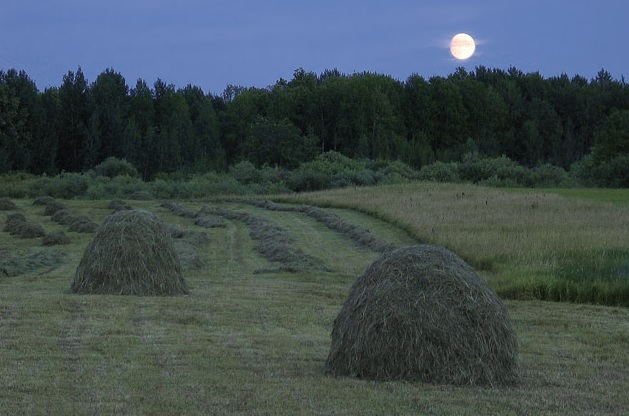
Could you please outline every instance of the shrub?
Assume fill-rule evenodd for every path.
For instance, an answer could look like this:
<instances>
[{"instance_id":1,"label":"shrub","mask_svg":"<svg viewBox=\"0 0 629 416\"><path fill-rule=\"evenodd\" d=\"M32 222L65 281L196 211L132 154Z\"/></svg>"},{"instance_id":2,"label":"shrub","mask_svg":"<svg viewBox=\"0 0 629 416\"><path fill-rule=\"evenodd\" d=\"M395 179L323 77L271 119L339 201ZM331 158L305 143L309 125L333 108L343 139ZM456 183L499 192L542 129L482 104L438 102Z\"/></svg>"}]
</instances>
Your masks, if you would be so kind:
<instances>
[{"instance_id":1,"label":"shrub","mask_svg":"<svg viewBox=\"0 0 629 416\"><path fill-rule=\"evenodd\" d=\"M457 255L443 248L429 245L402 248L386 253L373 263L353 284L348 298L334 322L330 352L325 365L328 373L338 376L353 376L376 380L393 380L398 379L459 385L498 385L511 384L517 381L517 342L510 318L500 299L474 270Z\"/></svg>"},{"instance_id":2,"label":"shrub","mask_svg":"<svg viewBox=\"0 0 629 416\"><path fill-rule=\"evenodd\" d=\"M562 168L549 164L545 164L538 167L533 170L533 181L536 187L568 187L573 185L573 181L568 173Z\"/></svg>"},{"instance_id":3,"label":"shrub","mask_svg":"<svg viewBox=\"0 0 629 416\"><path fill-rule=\"evenodd\" d=\"M30 196L48 195L55 198L70 199L84 196L90 184L90 177L77 173L63 173L54 177L43 177L29 184L29 191L28 192Z\"/></svg>"},{"instance_id":4,"label":"shrub","mask_svg":"<svg viewBox=\"0 0 629 416\"><path fill-rule=\"evenodd\" d=\"M118 176L140 177L139 176L138 172L134 165L124 159L120 159L113 157L109 157L99 164L93 168L94 173L99 176L103 176L112 178Z\"/></svg>"},{"instance_id":5,"label":"shrub","mask_svg":"<svg viewBox=\"0 0 629 416\"><path fill-rule=\"evenodd\" d=\"M425 181L448 182L458 182L460 181L458 164L454 162L445 163L445 162L438 161L436 162L422 167L418 175L418 179Z\"/></svg>"}]
</instances>

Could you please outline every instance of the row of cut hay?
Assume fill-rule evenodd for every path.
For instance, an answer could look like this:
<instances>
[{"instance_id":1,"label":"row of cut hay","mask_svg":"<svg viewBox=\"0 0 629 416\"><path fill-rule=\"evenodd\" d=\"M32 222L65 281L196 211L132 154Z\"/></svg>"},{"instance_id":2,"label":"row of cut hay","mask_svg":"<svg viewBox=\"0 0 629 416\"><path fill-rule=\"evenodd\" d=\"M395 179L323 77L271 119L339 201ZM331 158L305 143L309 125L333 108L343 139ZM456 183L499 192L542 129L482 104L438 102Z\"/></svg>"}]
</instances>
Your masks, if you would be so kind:
<instances>
[{"instance_id":1,"label":"row of cut hay","mask_svg":"<svg viewBox=\"0 0 629 416\"><path fill-rule=\"evenodd\" d=\"M45 268L52 269L57 267L66 261L66 256L63 252L48 249L44 249L25 256L18 256L10 254L3 254L0 258L0 276L9 277L13 277L22 275L32 273Z\"/></svg>"},{"instance_id":2,"label":"row of cut hay","mask_svg":"<svg viewBox=\"0 0 629 416\"><path fill-rule=\"evenodd\" d=\"M241 202L261 208L266 210L288 212L300 212L338 233L351 240L359 246L377 252L382 253L394 249L394 246L381 241L375 236L365 227L349 224L336 214L314 206L285 206L271 201L257 200L246 200Z\"/></svg>"},{"instance_id":3,"label":"row of cut hay","mask_svg":"<svg viewBox=\"0 0 629 416\"><path fill-rule=\"evenodd\" d=\"M211 214L208 207L204 205L195 215L195 219L194 224L201 227L208 228L225 228L226 224L222 220Z\"/></svg>"},{"instance_id":4,"label":"row of cut hay","mask_svg":"<svg viewBox=\"0 0 629 416\"><path fill-rule=\"evenodd\" d=\"M134 295L140 296L186 294L188 290L183 277L180 261L174 248L173 241L163 222L150 212L138 210L124 210L115 212L105 220L86 249L77 269L70 291L74 293Z\"/></svg>"},{"instance_id":5,"label":"row of cut hay","mask_svg":"<svg viewBox=\"0 0 629 416\"><path fill-rule=\"evenodd\" d=\"M250 236L254 242L254 249L263 257L270 261L281 265L279 271L288 271L292 272L303 271L331 271L322 260L305 253L296 246L294 238L276 222L244 212L236 212L218 208L206 207L201 208L207 214L218 216L231 220L243 222L250 229Z\"/></svg>"},{"instance_id":6,"label":"row of cut hay","mask_svg":"<svg viewBox=\"0 0 629 416\"><path fill-rule=\"evenodd\" d=\"M180 260L183 271L192 270L199 270L207 267L207 263L199 256L200 247L208 243L209 242L209 238L205 232L199 231L195 231L184 229L174 225L167 225L166 228L167 232L173 239L174 243L174 247Z\"/></svg>"},{"instance_id":7,"label":"row of cut hay","mask_svg":"<svg viewBox=\"0 0 629 416\"><path fill-rule=\"evenodd\" d=\"M173 214L181 217L190 218L195 218L197 213L175 202L168 200L164 200L159 206L169 209Z\"/></svg>"}]
</instances>

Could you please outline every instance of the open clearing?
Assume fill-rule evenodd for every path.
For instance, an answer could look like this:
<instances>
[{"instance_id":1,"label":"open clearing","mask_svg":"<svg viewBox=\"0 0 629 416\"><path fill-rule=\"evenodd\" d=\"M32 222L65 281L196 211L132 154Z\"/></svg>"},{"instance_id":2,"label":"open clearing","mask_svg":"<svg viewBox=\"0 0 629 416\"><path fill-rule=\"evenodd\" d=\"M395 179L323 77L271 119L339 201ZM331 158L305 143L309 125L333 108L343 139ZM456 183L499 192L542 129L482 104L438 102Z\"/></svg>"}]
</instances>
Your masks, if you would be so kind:
<instances>
[{"instance_id":1,"label":"open clearing","mask_svg":"<svg viewBox=\"0 0 629 416\"><path fill-rule=\"evenodd\" d=\"M238 201L176 201L181 209L163 206L157 201L126 201L134 207L149 210L181 231L176 241L190 295L170 297L146 297L68 294L75 270L93 233L69 231L68 225L55 223L31 200L13 200L29 223L41 225L47 233L64 231L71 244L43 247L40 238L26 239L0 232L0 263L11 257L11 276L0 275L0 415L66 414L83 415L110 414L217 414L293 414L562 415L621 415L629 413L629 312L628 308L535 301L505 301L519 338L521 383L509 389L472 388L397 382L380 383L326 376L322 369L329 350L331 326L353 282L380 253L301 211L277 210ZM428 242L443 243L487 266L480 274L498 286L508 276L517 276L514 267L527 266L520 274L532 274L543 265L542 245L525 233L520 237L532 251L532 256L516 257L507 246L505 257L495 257L490 250L507 242L478 234L480 220L470 221L473 212L459 219L470 226L464 233L444 241L459 223L447 223L474 203L495 203L497 213L517 219L520 213L555 212L555 197L521 193L522 212L502 212L508 198L476 187L444 188L445 195L424 187L382 187L299 196L316 204L352 205L357 209L325 208L322 212L336 214L342 221L388 245L416 244L414 221L404 222L411 209L394 201L398 196L421 212L421 204L430 200L450 205L452 210L443 210L443 221L426 207L433 224L418 225ZM99 223L112 212L107 201L70 201L62 201L71 213ZM545 230L531 230L530 235L558 244L581 244L574 234L564 243L556 235L573 227L576 217L563 215L566 222L548 225ZM594 210L604 217L621 213L620 224L627 224L626 208L570 199L567 203L577 210ZM607 226L604 220L586 225L591 246L600 245ZM185 210L196 213L207 205L205 227L185 215ZM357 211L382 209L377 214L399 224L400 228ZM627 249L627 235L611 234L611 242ZM466 244L472 244L474 232L480 240L476 258ZM278 250L261 251L260 246L278 242ZM521 219L512 226L523 227L528 223ZM0 212L0 226L9 212ZM199 237L199 232L207 234L207 242ZM40 258L57 260L38 263Z\"/></svg>"}]
</instances>

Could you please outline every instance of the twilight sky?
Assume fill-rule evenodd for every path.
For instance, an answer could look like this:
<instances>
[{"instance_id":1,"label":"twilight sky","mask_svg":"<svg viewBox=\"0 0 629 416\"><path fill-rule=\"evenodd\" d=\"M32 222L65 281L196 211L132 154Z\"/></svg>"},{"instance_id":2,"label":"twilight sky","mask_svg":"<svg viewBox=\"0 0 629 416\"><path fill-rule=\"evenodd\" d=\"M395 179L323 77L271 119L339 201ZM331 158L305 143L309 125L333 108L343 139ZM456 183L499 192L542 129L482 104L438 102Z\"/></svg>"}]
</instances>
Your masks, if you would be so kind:
<instances>
[{"instance_id":1,"label":"twilight sky","mask_svg":"<svg viewBox=\"0 0 629 416\"><path fill-rule=\"evenodd\" d=\"M63 75L80 66L90 83L108 67L120 72L131 88L139 77L151 84L158 78L182 88L190 83L216 95L229 84L262 87L274 84L280 78L291 79L294 70L300 67L318 73L334 67L345 73L368 71L386 74L403 81L414 72L425 77L450 74L458 65L473 70L477 65L505 69L512 65L525 72L538 71L545 76L578 74L592 79L602 67L616 78L629 77L629 0L538 0L516 1L492 0L392 0L382 1L360 0L106 0L21 0L6 2L0 9L0 69L24 69L40 88L61 85ZM449 39L458 32L467 32L478 41L476 55L464 62L453 59L448 51Z\"/></svg>"}]
</instances>

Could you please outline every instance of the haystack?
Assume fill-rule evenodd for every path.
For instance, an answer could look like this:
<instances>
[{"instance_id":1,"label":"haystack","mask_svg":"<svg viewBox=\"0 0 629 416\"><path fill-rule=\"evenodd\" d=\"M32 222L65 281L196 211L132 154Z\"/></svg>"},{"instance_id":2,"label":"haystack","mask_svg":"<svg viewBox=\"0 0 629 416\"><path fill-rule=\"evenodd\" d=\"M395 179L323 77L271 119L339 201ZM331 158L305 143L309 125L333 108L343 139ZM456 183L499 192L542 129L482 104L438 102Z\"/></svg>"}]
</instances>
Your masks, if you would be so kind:
<instances>
[{"instance_id":1,"label":"haystack","mask_svg":"<svg viewBox=\"0 0 629 416\"><path fill-rule=\"evenodd\" d=\"M396 379L444 384L498 386L517 382L517 342L508 313L498 297L464 260L445 248L428 245L401 248L386 253L373 263L356 281L333 326L331 348L326 364L326 372L338 376L352 376L376 380L392 380Z\"/></svg>"},{"instance_id":2,"label":"haystack","mask_svg":"<svg viewBox=\"0 0 629 416\"><path fill-rule=\"evenodd\" d=\"M49 205L47 204L58 202L54 198L47 195L43 195L45 196L40 196L34 199L33 205Z\"/></svg>"},{"instance_id":3,"label":"haystack","mask_svg":"<svg viewBox=\"0 0 629 416\"><path fill-rule=\"evenodd\" d=\"M0 210L8 211L9 210L17 210L18 208L14 202L7 198L0 198Z\"/></svg>"},{"instance_id":4,"label":"haystack","mask_svg":"<svg viewBox=\"0 0 629 416\"><path fill-rule=\"evenodd\" d=\"M133 209L130 204L120 199L113 199L108 203L107 208L116 211L125 210L129 210Z\"/></svg>"},{"instance_id":5,"label":"haystack","mask_svg":"<svg viewBox=\"0 0 629 416\"><path fill-rule=\"evenodd\" d=\"M5 228L4 226L3 231L7 232L13 235L17 234L22 225L27 222L26 218L23 214L19 213L14 213L8 215L6 219Z\"/></svg>"},{"instance_id":6,"label":"haystack","mask_svg":"<svg viewBox=\"0 0 629 416\"><path fill-rule=\"evenodd\" d=\"M17 235L22 238L36 238L43 237L47 234L44 229L41 225L29 223L28 222L24 222L19 224L16 231L11 233L13 235Z\"/></svg>"},{"instance_id":7,"label":"haystack","mask_svg":"<svg viewBox=\"0 0 629 416\"><path fill-rule=\"evenodd\" d=\"M170 236L166 231L163 223L151 212L136 210L125 210L116 212L109 216L99 228L96 235L87 248L76 271L70 291L76 293L135 295L165 295L184 294L188 292L182 273L180 264Z\"/></svg>"},{"instance_id":8,"label":"haystack","mask_svg":"<svg viewBox=\"0 0 629 416\"><path fill-rule=\"evenodd\" d=\"M73 223L76 219L78 217L76 217L69 211L65 209L61 210L59 210L52 215L51 217L51 221L55 222L61 225L69 225Z\"/></svg>"},{"instance_id":9,"label":"haystack","mask_svg":"<svg viewBox=\"0 0 629 416\"><path fill-rule=\"evenodd\" d=\"M49 233L42 238L42 245L45 246L62 245L66 245L71 243L71 239L62 231L55 232Z\"/></svg>"},{"instance_id":10,"label":"haystack","mask_svg":"<svg viewBox=\"0 0 629 416\"><path fill-rule=\"evenodd\" d=\"M73 218L68 228L69 232L70 231L81 233L91 233L97 231L99 225L86 216L73 217Z\"/></svg>"},{"instance_id":11,"label":"haystack","mask_svg":"<svg viewBox=\"0 0 629 416\"><path fill-rule=\"evenodd\" d=\"M45 204L45 208L43 214L43 215L47 216L51 216L57 212L61 210L67 210L66 206L62 203L56 200Z\"/></svg>"}]
</instances>

